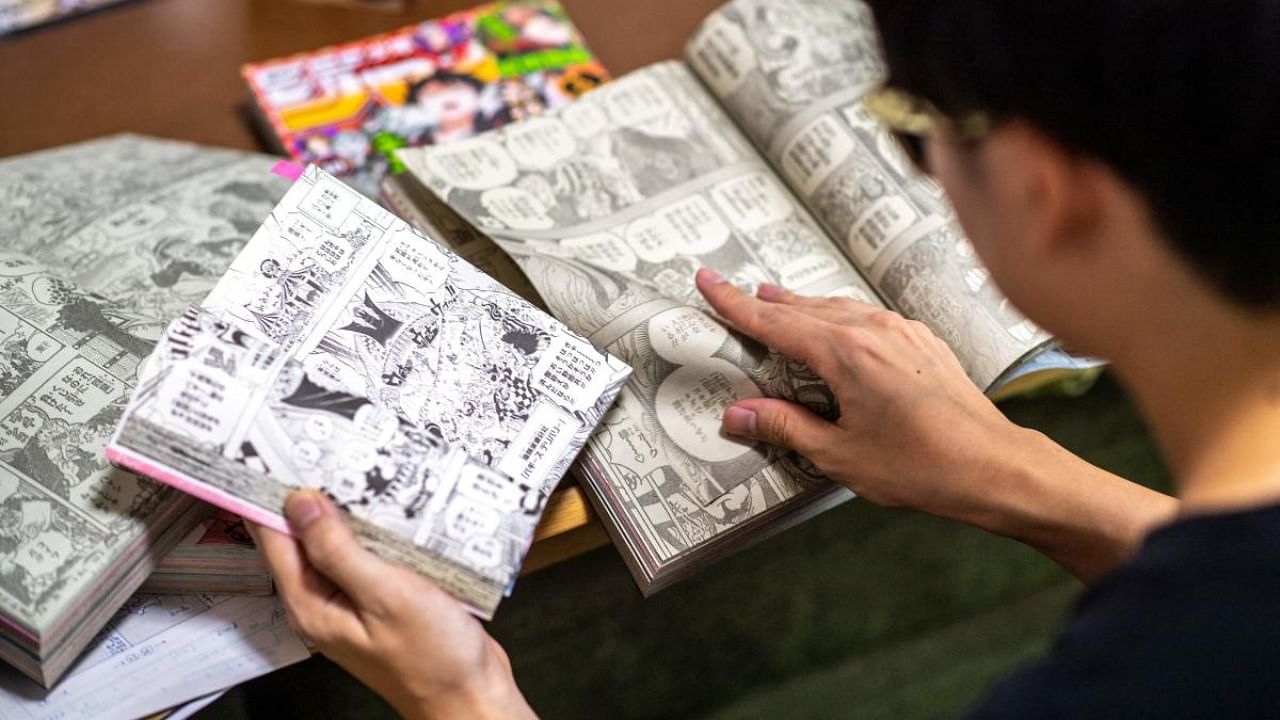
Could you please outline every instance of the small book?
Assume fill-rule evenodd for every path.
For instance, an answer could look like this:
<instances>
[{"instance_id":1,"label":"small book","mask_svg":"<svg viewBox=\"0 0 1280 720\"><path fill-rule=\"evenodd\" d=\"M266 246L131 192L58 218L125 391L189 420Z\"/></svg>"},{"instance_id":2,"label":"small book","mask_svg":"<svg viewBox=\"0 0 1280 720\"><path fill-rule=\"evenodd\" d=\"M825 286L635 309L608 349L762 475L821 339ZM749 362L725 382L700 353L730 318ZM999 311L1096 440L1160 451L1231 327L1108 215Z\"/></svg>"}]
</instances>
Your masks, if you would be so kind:
<instances>
[{"instance_id":1,"label":"small book","mask_svg":"<svg viewBox=\"0 0 1280 720\"><path fill-rule=\"evenodd\" d=\"M722 410L737 400L764 395L792 399L829 418L839 413L832 391L808 369L740 335L711 314L692 283L696 268L709 265L746 290L769 281L803 294L854 298L922 321L953 349L972 381L997 399L1055 382L1087 387L1099 363L1065 353L1003 298L964 237L939 186L913 171L887 131L864 109L861 98L885 78L870 10L859 1L733 0L711 14L688 41L684 60L658 63L630 73L565 106L454 144L401 150L398 155L410 171L385 181L383 196L424 227L459 228L458 237L485 236L512 257L551 312L575 330L637 368L584 452L579 478L642 590L648 593L850 496L795 454L721 434Z\"/></svg>"},{"instance_id":2,"label":"small book","mask_svg":"<svg viewBox=\"0 0 1280 720\"><path fill-rule=\"evenodd\" d=\"M430 577L481 617L489 618L516 576L548 496L616 396L630 368L313 164L294 184L205 300L171 324L147 363L106 455L113 461L261 524L289 532L279 512L290 489L320 488L350 513L356 533L372 551Z\"/></svg>"},{"instance_id":3,"label":"small book","mask_svg":"<svg viewBox=\"0 0 1280 720\"><path fill-rule=\"evenodd\" d=\"M268 566L245 527L242 519L226 511L216 510L185 537L163 558L140 588L138 592L163 594L269 595L274 591L274 585Z\"/></svg>"},{"instance_id":4,"label":"small book","mask_svg":"<svg viewBox=\"0 0 1280 720\"><path fill-rule=\"evenodd\" d=\"M378 183L387 173L401 168L393 153L398 148L453 141L555 108L607 80L606 70L595 60L562 7L553 0L513 0L485 5L361 40L244 66L242 73L252 96L253 106L280 150L301 164L314 163L373 197L378 191Z\"/></svg>"},{"instance_id":5,"label":"small book","mask_svg":"<svg viewBox=\"0 0 1280 720\"><path fill-rule=\"evenodd\" d=\"M165 555L210 509L182 494L108 465L103 453L138 376L140 366L171 318L206 295L288 184L268 172L275 160L257 155L124 135L0 160L0 658L47 687L56 681Z\"/></svg>"}]
</instances>

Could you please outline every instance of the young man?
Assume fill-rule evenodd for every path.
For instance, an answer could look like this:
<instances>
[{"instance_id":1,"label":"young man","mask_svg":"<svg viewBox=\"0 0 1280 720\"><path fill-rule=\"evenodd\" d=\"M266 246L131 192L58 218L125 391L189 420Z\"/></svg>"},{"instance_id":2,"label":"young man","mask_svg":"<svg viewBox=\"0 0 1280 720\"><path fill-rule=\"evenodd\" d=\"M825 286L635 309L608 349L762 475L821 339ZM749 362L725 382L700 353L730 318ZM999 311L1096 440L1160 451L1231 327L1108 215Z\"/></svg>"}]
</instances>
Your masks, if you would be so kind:
<instances>
[{"instance_id":1,"label":"young man","mask_svg":"<svg viewBox=\"0 0 1280 720\"><path fill-rule=\"evenodd\" d=\"M884 0L874 3L890 68L889 88L871 103L908 140L948 192L962 223L999 286L1023 312L1072 346L1108 358L1149 421L1175 475L1179 500L1154 493L1084 463L1038 434L1011 425L969 382L949 350L923 326L849 300L800 297L768 285L751 298L704 269L698 287L723 318L767 345L806 361L839 395L842 417L832 424L780 399L745 400L724 413L725 430L795 449L871 502L914 508L976 525L1030 543L1091 584L1048 657L997 685L974 718L1265 717L1280 711L1270 683L1280 666L1280 206L1271 195L1280 184L1280 8L1270 0L1166 1ZM326 652L412 717L529 715L500 648L445 595L418 577L384 564L357 547L330 503L302 494L285 508L301 543L261 530L259 534L294 620Z\"/></svg>"}]
</instances>

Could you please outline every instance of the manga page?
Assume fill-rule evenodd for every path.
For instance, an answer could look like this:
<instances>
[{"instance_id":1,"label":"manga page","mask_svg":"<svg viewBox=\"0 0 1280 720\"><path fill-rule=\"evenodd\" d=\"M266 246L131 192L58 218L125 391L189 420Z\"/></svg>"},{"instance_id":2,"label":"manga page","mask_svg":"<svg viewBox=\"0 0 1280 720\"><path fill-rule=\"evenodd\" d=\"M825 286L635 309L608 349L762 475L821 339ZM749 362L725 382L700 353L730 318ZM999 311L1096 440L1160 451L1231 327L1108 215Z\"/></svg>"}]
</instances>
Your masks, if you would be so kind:
<instances>
[{"instance_id":1,"label":"manga page","mask_svg":"<svg viewBox=\"0 0 1280 720\"><path fill-rule=\"evenodd\" d=\"M159 506L188 500L165 488L107 465L102 452L125 406L142 360L153 345L128 333L130 315L98 296L84 292L24 256L0 251L0 614L40 637L74 600L104 574L149 526L161 522Z\"/></svg>"},{"instance_id":2,"label":"manga page","mask_svg":"<svg viewBox=\"0 0 1280 720\"><path fill-rule=\"evenodd\" d=\"M169 141L122 135L0 161L0 249L23 253L86 291L109 298L129 334L156 340L168 322L205 296L287 188L288 182L269 173L274 158Z\"/></svg>"},{"instance_id":3,"label":"manga page","mask_svg":"<svg viewBox=\"0 0 1280 720\"><path fill-rule=\"evenodd\" d=\"M1020 359L1048 342L1049 337L1015 311L996 289L962 233L938 185L913 170L887 131L860 108L861 97L884 81L884 68L869 7L857 1L834 3L823 0L733 0L708 17L686 45L687 62L844 251L885 300L904 315L924 322L954 350L970 377L984 390Z\"/></svg>"},{"instance_id":4,"label":"manga page","mask_svg":"<svg viewBox=\"0 0 1280 720\"><path fill-rule=\"evenodd\" d=\"M188 312L168 329L122 427L116 443L275 514L279 511L286 487L321 487L364 523L362 531L420 569L425 565L413 550L473 573L486 596L479 598L462 581L443 584L487 615L515 575L545 501L626 379L630 369L334 178L312 167L299 179L205 301L205 310ZM175 442L184 445L183 458L167 451ZM440 580L444 570L428 567L424 571Z\"/></svg>"},{"instance_id":5,"label":"manga page","mask_svg":"<svg viewBox=\"0 0 1280 720\"><path fill-rule=\"evenodd\" d=\"M829 416L836 412L830 392L810 371L736 334L712 317L692 283L695 269L712 265L746 288L768 280L809 294L843 294L878 304L876 296L788 190L773 175L742 134L682 64L664 62L597 89L562 110L451 145L402 151L401 156L414 176L514 258L557 318L637 368L589 446L584 467L598 495L610 496L611 510L627 544L653 555L647 574L726 532L739 528L796 498L830 490L813 469L794 456L720 435L720 412L737 399L765 394L796 399Z\"/></svg>"}]
</instances>

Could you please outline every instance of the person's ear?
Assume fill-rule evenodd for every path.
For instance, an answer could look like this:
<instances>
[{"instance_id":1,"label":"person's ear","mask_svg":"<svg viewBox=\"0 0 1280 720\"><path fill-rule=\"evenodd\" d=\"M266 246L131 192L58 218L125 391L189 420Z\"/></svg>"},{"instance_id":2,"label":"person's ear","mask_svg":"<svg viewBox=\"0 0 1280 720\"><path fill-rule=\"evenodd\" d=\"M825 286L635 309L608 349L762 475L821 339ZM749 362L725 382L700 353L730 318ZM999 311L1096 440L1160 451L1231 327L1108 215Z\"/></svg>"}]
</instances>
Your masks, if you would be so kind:
<instances>
[{"instance_id":1,"label":"person's ear","mask_svg":"<svg viewBox=\"0 0 1280 720\"><path fill-rule=\"evenodd\" d=\"M1073 154L1054 139L1027 123L1014 121L1000 129L1001 138L995 151L1007 155L996 165L1012 175L1005 178L1006 189L1021 208L1023 236L1020 240L1033 255L1045 261L1091 249L1098 238L1097 230L1108 184L1105 169L1097 162Z\"/></svg>"}]
</instances>

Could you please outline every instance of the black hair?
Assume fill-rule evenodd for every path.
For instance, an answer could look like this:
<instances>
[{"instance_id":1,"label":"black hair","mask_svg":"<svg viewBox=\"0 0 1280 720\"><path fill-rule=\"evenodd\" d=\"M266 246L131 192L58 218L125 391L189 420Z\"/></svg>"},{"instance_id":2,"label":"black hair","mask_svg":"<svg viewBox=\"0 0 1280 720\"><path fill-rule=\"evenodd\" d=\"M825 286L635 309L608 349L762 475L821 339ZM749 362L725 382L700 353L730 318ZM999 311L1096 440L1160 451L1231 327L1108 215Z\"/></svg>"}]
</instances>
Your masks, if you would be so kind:
<instances>
[{"instance_id":1,"label":"black hair","mask_svg":"<svg viewBox=\"0 0 1280 720\"><path fill-rule=\"evenodd\" d=\"M473 76L467 74L441 70L411 84L408 90L408 98L410 102L416 102L425 87L430 84L436 83L445 85L462 83L469 86L479 94L483 91L484 85L480 80Z\"/></svg>"},{"instance_id":2,"label":"black hair","mask_svg":"<svg viewBox=\"0 0 1280 720\"><path fill-rule=\"evenodd\" d=\"M1257 310L1280 310L1280 131L1280 2L1261 0L869 0L879 25L892 85L929 100L948 116L982 110L998 121L1021 119L1042 130L1069 151L1107 163L1145 199L1158 226L1184 260L1228 299Z\"/></svg>"}]
</instances>

